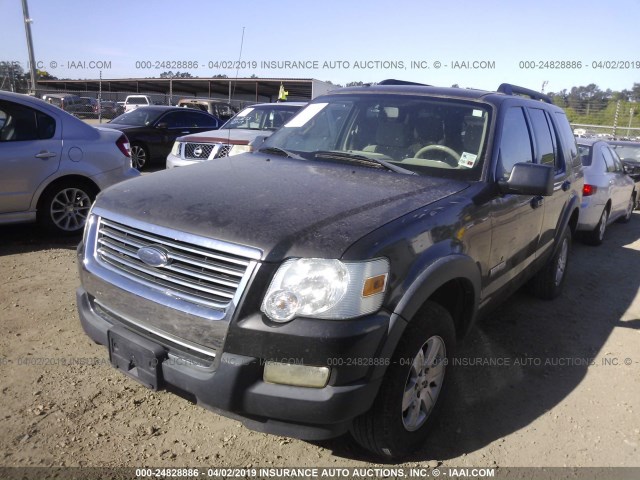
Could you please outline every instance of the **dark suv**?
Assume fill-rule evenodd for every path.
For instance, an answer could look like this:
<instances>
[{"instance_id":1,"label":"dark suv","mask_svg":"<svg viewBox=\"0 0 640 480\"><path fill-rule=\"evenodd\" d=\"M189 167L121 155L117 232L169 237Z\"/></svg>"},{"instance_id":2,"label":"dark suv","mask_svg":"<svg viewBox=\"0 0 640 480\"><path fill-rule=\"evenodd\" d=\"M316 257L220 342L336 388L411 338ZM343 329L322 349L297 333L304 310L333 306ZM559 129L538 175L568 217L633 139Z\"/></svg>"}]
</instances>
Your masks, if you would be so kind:
<instances>
[{"instance_id":1,"label":"dark suv","mask_svg":"<svg viewBox=\"0 0 640 480\"><path fill-rule=\"evenodd\" d=\"M565 114L540 93L505 84L495 92L426 86L393 80L370 86L340 89L313 101L253 152L143 177L103 192L95 203L77 254L82 286L76 293L82 325L90 337L108 348L112 364L152 389L169 388L215 411L236 418L256 430L307 439L329 438L349 430L360 444L379 455L396 458L421 444L434 420L455 344L482 314L528 281L533 292L547 300L559 295L565 282L572 234L576 226L583 182L575 141Z\"/></svg>"}]
</instances>

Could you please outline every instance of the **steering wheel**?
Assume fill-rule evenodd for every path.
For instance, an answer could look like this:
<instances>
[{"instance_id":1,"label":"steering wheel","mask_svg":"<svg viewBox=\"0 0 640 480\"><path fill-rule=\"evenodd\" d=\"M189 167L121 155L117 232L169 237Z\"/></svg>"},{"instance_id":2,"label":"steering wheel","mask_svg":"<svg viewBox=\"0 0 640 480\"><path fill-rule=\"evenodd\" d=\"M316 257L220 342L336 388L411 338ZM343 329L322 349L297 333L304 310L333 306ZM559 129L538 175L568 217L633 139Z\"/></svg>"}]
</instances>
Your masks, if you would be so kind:
<instances>
[{"instance_id":1,"label":"steering wheel","mask_svg":"<svg viewBox=\"0 0 640 480\"><path fill-rule=\"evenodd\" d=\"M460 155L455 151L449 147L442 145L428 145L418 150L414 155L415 158L426 158L423 156L426 152L434 150L444 152L455 160L456 167L460 159Z\"/></svg>"}]
</instances>

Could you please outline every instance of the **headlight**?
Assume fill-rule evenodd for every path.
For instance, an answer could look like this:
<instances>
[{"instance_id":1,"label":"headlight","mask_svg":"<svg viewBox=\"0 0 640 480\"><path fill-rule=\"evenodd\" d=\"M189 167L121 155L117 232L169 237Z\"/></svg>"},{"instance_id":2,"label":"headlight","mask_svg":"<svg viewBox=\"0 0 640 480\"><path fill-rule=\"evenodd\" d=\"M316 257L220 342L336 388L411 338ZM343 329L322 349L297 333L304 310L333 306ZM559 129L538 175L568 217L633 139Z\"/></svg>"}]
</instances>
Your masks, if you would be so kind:
<instances>
[{"instance_id":1,"label":"headlight","mask_svg":"<svg viewBox=\"0 0 640 480\"><path fill-rule=\"evenodd\" d=\"M181 143L177 141L175 141L172 148L171 153L172 155L176 156L180 156L180 153Z\"/></svg>"},{"instance_id":2,"label":"headlight","mask_svg":"<svg viewBox=\"0 0 640 480\"><path fill-rule=\"evenodd\" d=\"M298 316L328 319L343 319L352 318L377 311L383 303L389 269L388 260L382 258L364 262L343 262L338 259L292 259L285 262L277 271L264 298L261 309L274 322L286 322Z\"/></svg>"},{"instance_id":3,"label":"headlight","mask_svg":"<svg viewBox=\"0 0 640 480\"><path fill-rule=\"evenodd\" d=\"M233 145L228 154L228 156L238 155L238 154L250 152L252 151L252 147L249 145Z\"/></svg>"}]
</instances>

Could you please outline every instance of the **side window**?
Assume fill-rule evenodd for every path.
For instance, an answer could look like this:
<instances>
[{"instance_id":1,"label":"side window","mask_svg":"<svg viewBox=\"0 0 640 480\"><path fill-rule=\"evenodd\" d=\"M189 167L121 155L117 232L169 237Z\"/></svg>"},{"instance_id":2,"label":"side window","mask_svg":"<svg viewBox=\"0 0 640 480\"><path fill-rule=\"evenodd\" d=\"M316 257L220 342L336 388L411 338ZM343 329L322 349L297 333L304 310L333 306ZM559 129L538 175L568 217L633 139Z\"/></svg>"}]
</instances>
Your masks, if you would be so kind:
<instances>
[{"instance_id":1,"label":"side window","mask_svg":"<svg viewBox=\"0 0 640 480\"><path fill-rule=\"evenodd\" d=\"M579 168L581 163L580 158L578 155L576 141L565 113L563 112L556 112L555 123L559 129L559 133L562 139L562 147L569 150L570 158L566 158L566 161L571 163L573 167Z\"/></svg>"},{"instance_id":2,"label":"side window","mask_svg":"<svg viewBox=\"0 0 640 480\"><path fill-rule=\"evenodd\" d=\"M500 162L498 175L504 178L508 178L514 165L517 163L533 161L532 148L529 132L522 107L512 107L507 112L504 118L500 148L499 153Z\"/></svg>"},{"instance_id":3,"label":"side window","mask_svg":"<svg viewBox=\"0 0 640 480\"><path fill-rule=\"evenodd\" d=\"M611 157L613 161L615 170L614 171L621 173L624 169L622 164L617 154L610 147L606 147L603 149L607 151L607 152Z\"/></svg>"},{"instance_id":4,"label":"side window","mask_svg":"<svg viewBox=\"0 0 640 480\"><path fill-rule=\"evenodd\" d=\"M54 119L48 115L44 114L43 112L37 111L36 115L38 134L38 139L49 139L53 137L55 133L55 129L56 125Z\"/></svg>"},{"instance_id":5,"label":"side window","mask_svg":"<svg viewBox=\"0 0 640 480\"><path fill-rule=\"evenodd\" d=\"M614 159L611 153L608 148L604 146L600 148L600 153L604 158L605 163L607 172L614 172L616 171L616 167Z\"/></svg>"},{"instance_id":6,"label":"side window","mask_svg":"<svg viewBox=\"0 0 640 480\"><path fill-rule=\"evenodd\" d=\"M186 119L187 126L192 127L198 127L217 128L218 124L216 120L207 115L201 114L196 111L192 111L194 112L190 112Z\"/></svg>"},{"instance_id":7,"label":"side window","mask_svg":"<svg viewBox=\"0 0 640 480\"><path fill-rule=\"evenodd\" d=\"M536 142L538 162L544 164L555 166L555 155L553 146L553 142L547 121L543 110L539 109L529 108L528 110L531 120Z\"/></svg>"},{"instance_id":8,"label":"side window","mask_svg":"<svg viewBox=\"0 0 640 480\"><path fill-rule=\"evenodd\" d=\"M36 140L40 138L37 126L36 114L51 118L30 108L15 103L4 101L0 101L0 118L4 118L0 131L0 142ZM55 133L55 122L53 122L53 130ZM43 138L50 138L53 133L48 137Z\"/></svg>"},{"instance_id":9,"label":"side window","mask_svg":"<svg viewBox=\"0 0 640 480\"><path fill-rule=\"evenodd\" d=\"M186 119L184 114L189 113L188 110L184 112L172 112L168 113L159 119L159 123L166 123L168 128L180 128L188 126L185 121Z\"/></svg>"}]
</instances>

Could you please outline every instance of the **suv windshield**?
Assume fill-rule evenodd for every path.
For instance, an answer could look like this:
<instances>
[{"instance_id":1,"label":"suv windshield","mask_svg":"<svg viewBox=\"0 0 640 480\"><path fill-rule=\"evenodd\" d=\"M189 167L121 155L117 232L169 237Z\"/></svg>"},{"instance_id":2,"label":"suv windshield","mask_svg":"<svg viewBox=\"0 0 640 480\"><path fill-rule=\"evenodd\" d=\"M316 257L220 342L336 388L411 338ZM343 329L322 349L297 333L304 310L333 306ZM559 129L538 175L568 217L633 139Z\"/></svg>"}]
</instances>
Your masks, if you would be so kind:
<instances>
[{"instance_id":1,"label":"suv windshield","mask_svg":"<svg viewBox=\"0 0 640 480\"><path fill-rule=\"evenodd\" d=\"M280 103L277 107L268 106L254 107L248 107L242 110L220 128L227 129L274 130L276 130L282 126L302 108L294 105L287 106Z\"/></svg>"},{"instance_id":2,"label":"suv windshield","mask_svg":"<svg viewBox=\"0 0 640 480\"><path fill-rule=\"evenodd\" d=\"M438 175L468 179L480 179L482 157L489 128L490 110L485 104L457 100L401 95L365 95L338 95L325 97L319 102L310 104L280 130L266 140L263 149L277 148L308 159L347 161L363 164L363 160L381 161L423 175Z\"/></svg>"}]
</instances>

